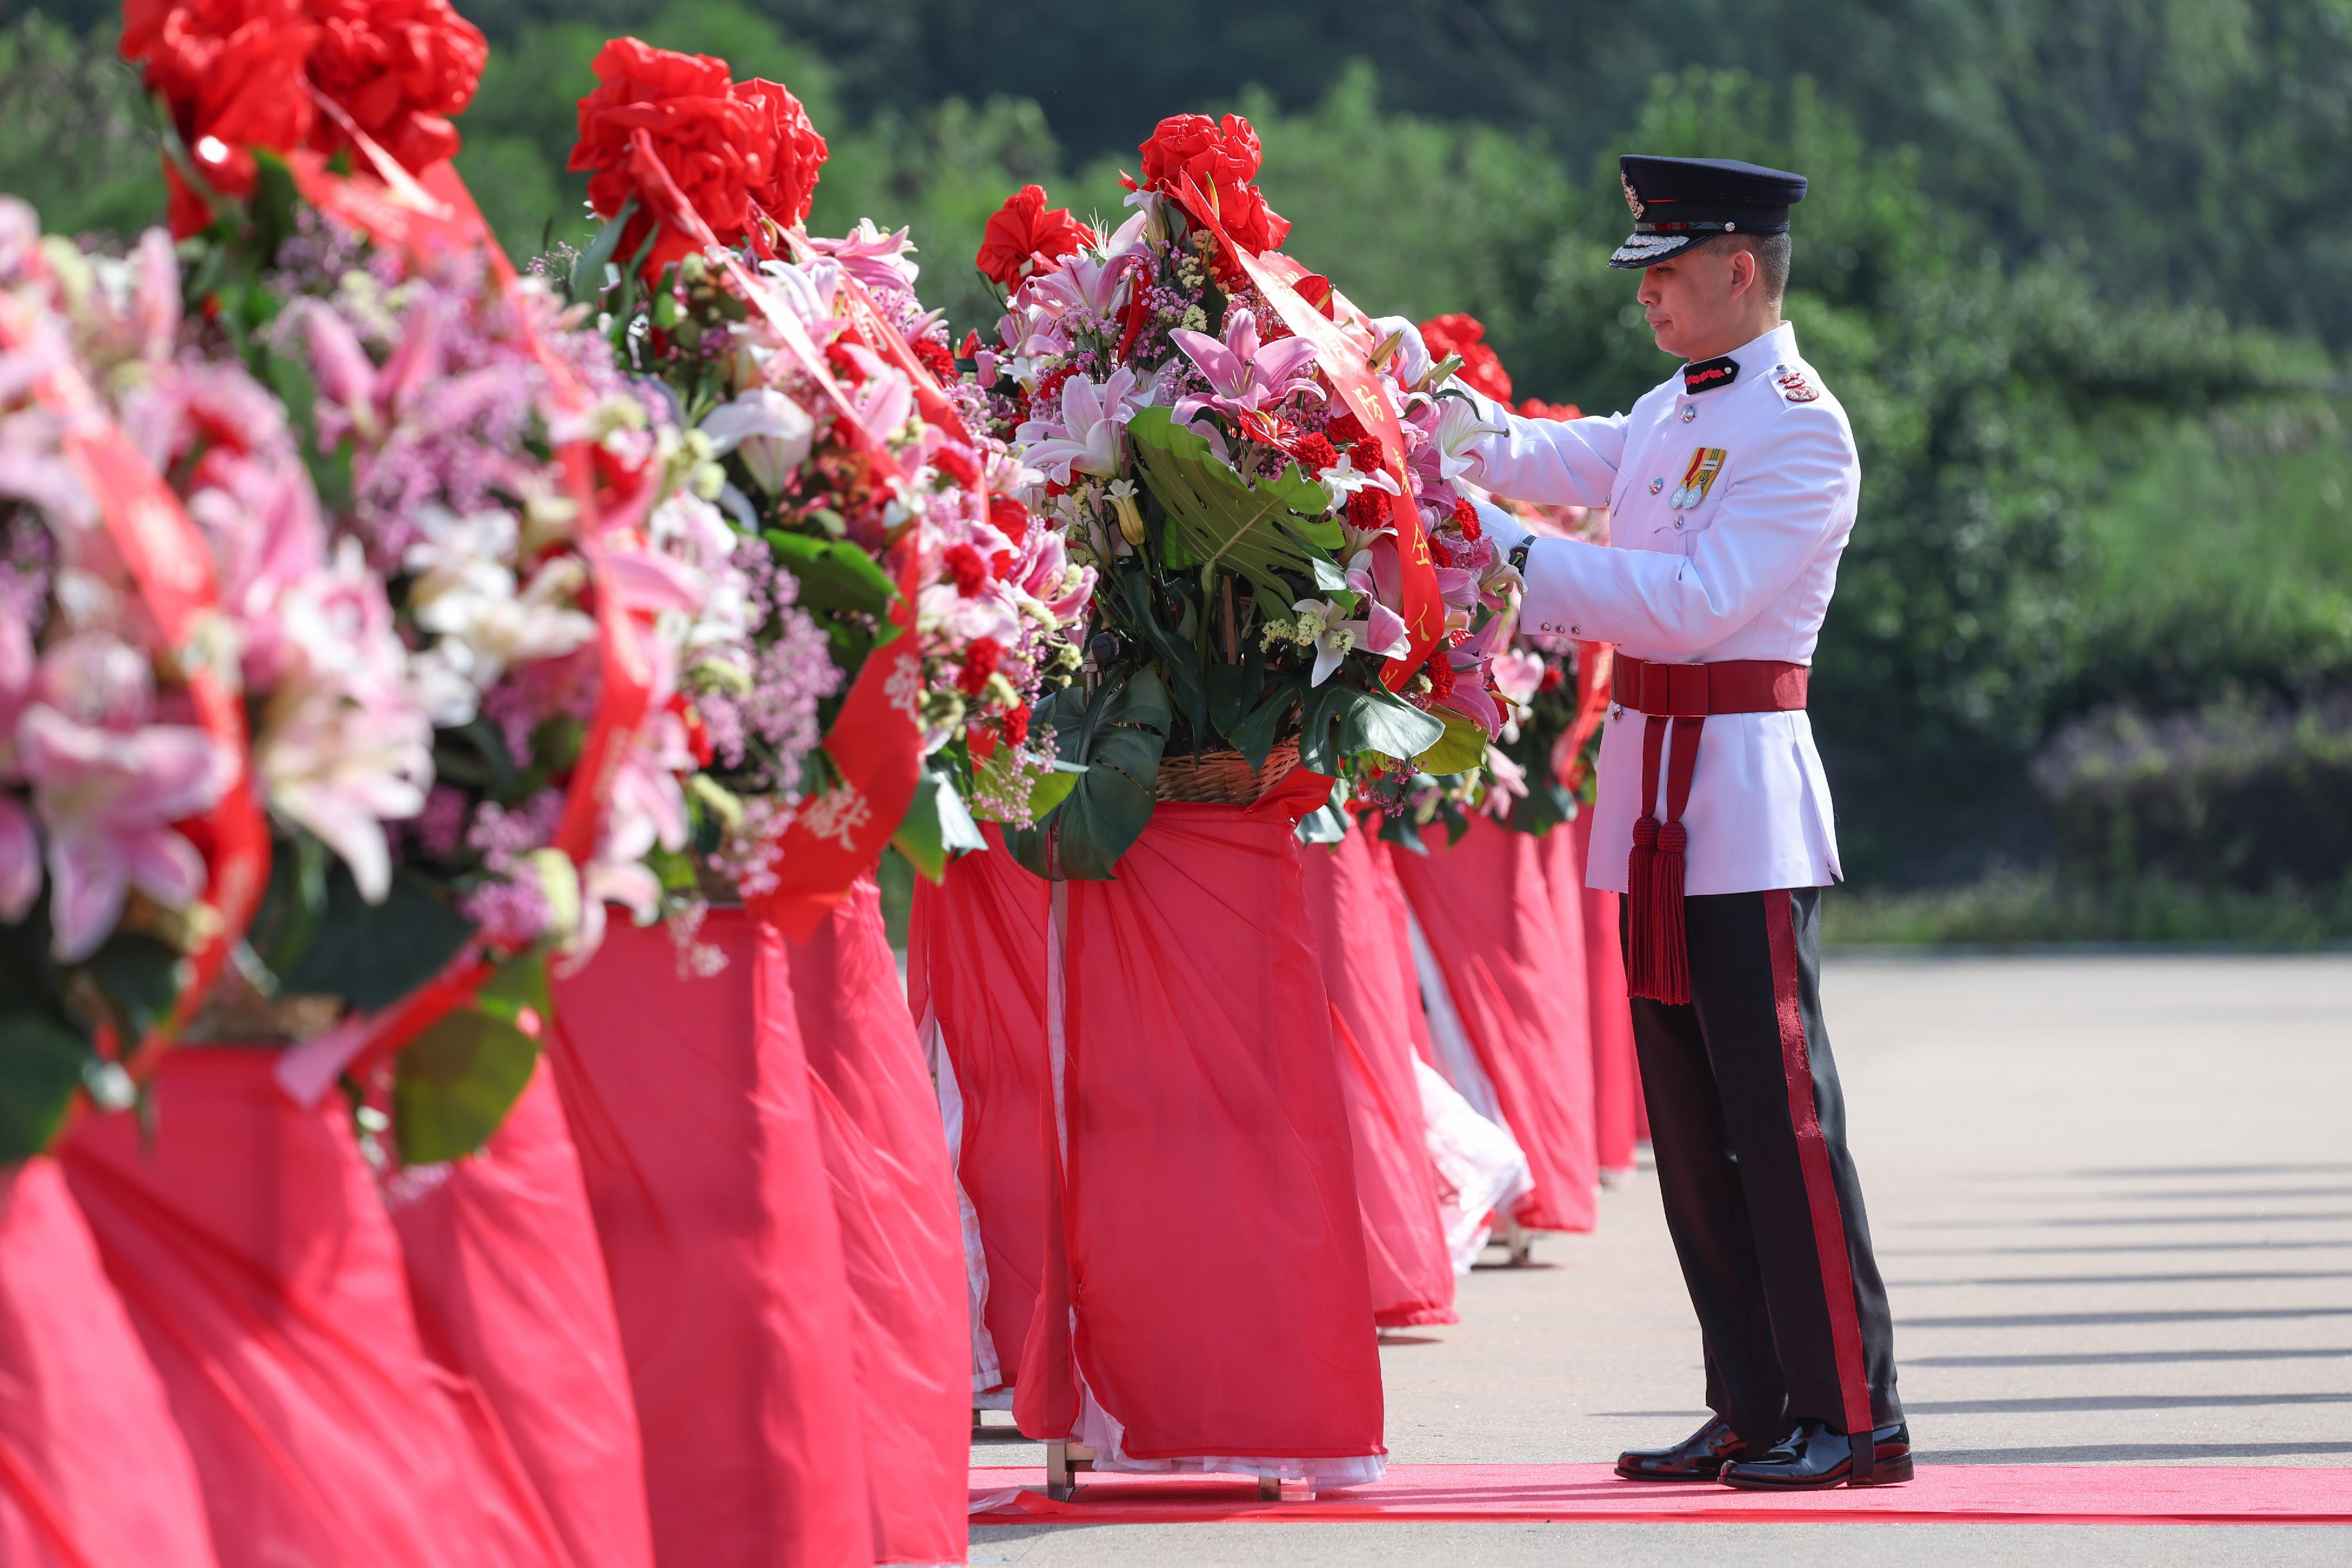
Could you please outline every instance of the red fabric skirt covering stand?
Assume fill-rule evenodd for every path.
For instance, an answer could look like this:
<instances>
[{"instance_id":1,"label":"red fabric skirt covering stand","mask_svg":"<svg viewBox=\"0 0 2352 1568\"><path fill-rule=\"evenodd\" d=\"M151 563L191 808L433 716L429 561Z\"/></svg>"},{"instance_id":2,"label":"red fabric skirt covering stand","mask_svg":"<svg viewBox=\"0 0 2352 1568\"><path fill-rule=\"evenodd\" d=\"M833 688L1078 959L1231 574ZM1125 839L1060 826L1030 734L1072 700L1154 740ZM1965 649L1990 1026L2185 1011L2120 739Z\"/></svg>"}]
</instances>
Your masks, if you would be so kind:
<instances>
[{"instance_id":1,"label":"red fabric skirt covering stand","mask_svg":"<svg viewBox=\"0 0 2352 1568\"><path fill-rule=\"evenodd\" d=\"M726 956L727 968L709 979L681 979L669 934L615 924L589 964L557 983L554 1066L605 1260L640 1423L656 1560L667 1568L855 1568L876 1562L852 1334L854 1317L811 1079L792 998L784 937L736 910L712 910L698 936Z\"/></svg>"},{"instance_id":2,"label":"red fabric skirt covering stand","mask_svg":"<svg viewBox=\"0 0 2352 1568\"><path fill-rule=\"evenodd\" d=\"M385 1186L385 1199L401 1240L412 1301L425 1349L436 1361L481 1386L574 1563L650 1568L654 1561L638 1426L608 1281L575 1152L550 1069L544 1061L487 1147L476 1157L399 1172Z\"/></svg>"},{"instance_id":3,"label":"red fabric skirt covering stand","mask_svg":"<svg viewBox=\"0 0 2352 1568\"><path fill-rule=\"evenodd\" d=\"M1561 937L1540 841L1478 815L1459 842L1422 854L1396 853L1391 858L1444 977L1447 993L1496 1094L1505 1123L1528 1158L1536 1187L1514 1205L1513 1217L1528 1229L1589 1231L1597 1221L1597 1176L1586 975Z\"/></svg>"},{"instance_id":4,"label":"red fabric skirt covering stand","mask_svg":"<svg viewBox=\"0 0 2352 1568\"><path fill-rule=\"evenodd\" d=\"M1454 1278L1445 1245L1418 1083L1412 1020L1421 1010L1409 954L1397 945L1391 896L1395 876L1367 833L1357 831L1335 846L1302 850L1307 910L1333 1009L1333 1030L1349 1115L1375 1322L1384 1327L1456 1322Z\"/></svg>"},{"instance_id":5,"label":"red fabric skirt covering stand","mask_svg":"<svg viewBox=\"0 0 2352 1568\"><path fill-rule=\"evenodd\" d=\"M1582 952L1586 966L1593 1063L1596 1134L1600 1166L1606 1172L1630 1172L1635 1165L1635 1141L1647 1137L1619 925L1620 894L1586 885L1594 812L1580 811L1566 834L1556 831L1549 838L1570 841L1558 875L1572 887L1582 909Z\"/></svg>"},{"instance_id":6,"label":"red fabric skirt covering stand","mask_svg":"<svg viewBox=\"0 0 2352 1568\"><path fill-rule=\"evenodd\" d=\"M1111 881L1055 883L1048 1020L1062 1081L1058 1136L1062 1155L1048 1182L1062 1224L1049 1227L1047 1269L1016 1389L1015 1416L1033 1438L1073 1437L1096 1449L1097 1469L1173 1467L1315 1478L1330 1486L1376 1479L1382 1466L1382 1402L1348 1116L1330 1037L1330 1006L1313 949L1293 821L1278 810L1162 802Z\"/></svg>"},{"instance_id":7,"label":"red fabric skirt covering stand","mask_svg":"<svg viewBox=\"0 0 2352 1568\"><path fill-rule=\"evenodd\" d=\"M963 1226L968 1310L971 1320L971 1381L975 1396L1008 1386L1014 1378L1037 1296L1039 1269L1045 1255L1045 1139L1050 1136L1050 1069L1045 1042L1045 992L1049 886L1011 860L993 824L982 827L991 848L952 861L939 886L918 880L913 899L908 953L908 1001L936 1077Z\"/></svg>"},{"instance_id":8,"label":"red fabric skirt covering stand","mask_svg":"<svg viewBox=\"0 0 2352 1568\"><path fill-rule=\"evenodd\" d=\"M350 1106L338 1093L303 1109L276 1083L276 1051L209 1046L181 1048L163 1058L152 1083L152 1132L136 1111L91 1117L67 1140L61 1159L105 1265L163 1384L201 1481L215 1547L222 1564L382 1563L480 1565L571 1564L479 1391L437 1368L422 1351L394 1233L352 1133Z\"/></svg>"},{"instance_id":9,"label":"red fabric skirt covering stand","mask_svg":"<svg viewBox=\"0 0 2352 1568\"><path fill-rule=\"evenodd\" d=\"M101 1267L94 1242L54 1160L37 1158L0 1173L0 1562L16 1568L217 1568L194 1462L168 1406L163 1387Z\"/></svg>"},{"instance_id":10,"label":"red fabric skirt covering stand","mask_svg":"<svg viewBox=\"0 0 2352 1568\"><path fill-rule=\"evenodd\" d=\"M856 1375L877 1563L961 1563L966 1556L971 1426L970 1332L961 1229L937 1098L919 1048L872 876L862 878L806 941L789 943L792 987L840 1231L852 1310L851 1359Z\"/></svg>"}]
</instances>

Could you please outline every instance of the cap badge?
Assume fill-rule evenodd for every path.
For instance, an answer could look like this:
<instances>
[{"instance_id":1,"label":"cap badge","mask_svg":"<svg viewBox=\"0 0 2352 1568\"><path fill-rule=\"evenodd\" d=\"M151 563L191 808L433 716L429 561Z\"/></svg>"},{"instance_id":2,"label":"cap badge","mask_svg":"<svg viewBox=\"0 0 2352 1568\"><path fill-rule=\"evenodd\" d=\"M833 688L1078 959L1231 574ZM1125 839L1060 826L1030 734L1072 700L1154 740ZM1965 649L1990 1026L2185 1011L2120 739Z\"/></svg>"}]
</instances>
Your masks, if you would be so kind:
<instances>
[{"instance_id":1,"label":"cap badge","mask_svg":"<svg viewBox=\"0 0 2352 1568\"><path fill-rule=\"evenodd\" d=\"M1637 223L1643 219L1645 210L1644 204L1630 183L1630 178L1621 172L1621 184L1633 217Z\"/></svg>"},{"instance_id":2,"label":"cap badge","mask_svg":"<svg viewBox=\"0 0 2352 1568\"><path fill-rule=\"evenodd\" d=\"M1791 402L1808 402L1818 400L1821 394L1818 389L1814 388L1801 371L1788 367L1780 367L1771 378L1785 401Z\"/></svg>"}]
</instances>

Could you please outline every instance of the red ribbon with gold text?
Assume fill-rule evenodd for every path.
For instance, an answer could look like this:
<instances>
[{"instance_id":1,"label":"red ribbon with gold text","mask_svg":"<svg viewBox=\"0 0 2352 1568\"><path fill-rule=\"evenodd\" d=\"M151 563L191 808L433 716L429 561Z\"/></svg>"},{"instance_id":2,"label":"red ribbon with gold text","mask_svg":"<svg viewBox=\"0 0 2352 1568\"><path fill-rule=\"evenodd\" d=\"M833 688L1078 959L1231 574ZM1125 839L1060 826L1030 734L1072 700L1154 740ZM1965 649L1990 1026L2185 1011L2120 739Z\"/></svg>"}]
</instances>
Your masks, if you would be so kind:
<instances>
[{"instance_id":1,"label":"red ribbon with gold text","mask_svg":"<svg viewBox=\"0 0 2352 1568\"><path fill-rule=\"evenodd\" d=\"M1393 506L1402 569L1402 612L1411 642L1406 653L1389 659L1382 674L1385 685L1397 690L1421 667L1444 634L1444 612L1427 538L1404 460L1405 445L1400 419L1371 371L1366 354L1264 259L1234 243L1220 224L1214 204L1187 172L1181 176L1186 210L1215 236L1296 335L1316 345L1319 366L1358 417L1381 443L1388 470L1400 488Z\"/></svg>"},{"instance_id":2,"label":"red ribbon with gold text","mask_svg":"<svg viewBox=\"0 0 2352 1568\"><path fill-rule=\"evenodd\" d=\"M269 857L268 832L255 798L247 734L236 680L212 664L205 623L217 614L217 591L206 546L174 494L109 416L62 344L40 345L46 331L11 296L0 295L0 347L48 352L52 366L30 389L35 399L67 420L63 445L182 674L200 728L236 759L236 775L216 803L188 824L205 852L208 880L203 901L215 916L190 956L191 972L168 1017L121 1052L122 1063L134 1077L144 1073L198 1008L255 914L267 879ZM124 1045L101 1030L100 1052L112 1055Z\"/></svg>"},{"instance_id":3,"label":"red ribbon with gold text","mask_svg":"<svg viewBox=\"0 0 2352 1568\"><path fill-rule=\"evenodd\" d=\"M745 895L746 908L795 939L805 939L861 875L874 866L911 805L920 776L922 669L914 627L920 576L919 528L911 526L893 548L891 563L899 595L888 610L887 629L868 654L823 743L837 778L828 789L805 800L770 846L767 862L774 885ZM908 478L834 377L797 315L774 304L771 290L731 254L680 191L641 130L634 134L630 168L642 199L659 197L656 219L673 224L721 266L736 287L834 404L837 419L885 482L905 494Z\"/></svg>"}]
</instances>

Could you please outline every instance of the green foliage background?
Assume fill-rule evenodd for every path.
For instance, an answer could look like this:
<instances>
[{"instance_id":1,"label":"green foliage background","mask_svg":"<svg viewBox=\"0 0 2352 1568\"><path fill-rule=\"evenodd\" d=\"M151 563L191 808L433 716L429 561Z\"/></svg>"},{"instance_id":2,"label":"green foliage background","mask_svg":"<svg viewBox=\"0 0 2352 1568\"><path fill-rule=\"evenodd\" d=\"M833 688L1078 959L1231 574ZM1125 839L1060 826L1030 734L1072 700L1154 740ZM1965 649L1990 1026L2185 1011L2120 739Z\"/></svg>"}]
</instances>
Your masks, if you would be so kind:
<instances>
[{"instance_id":1,"label":"green foliage background","mask_svg":"<svg viewBox=\"0 0 2352 1568\"><path fill-rule=\"evenodd\" d=\"M597 45L622 30L790 84L833 144L812 225L836 233L862 215L911 227L927 264L926 296L962 328L988 325L997 307L969 265L987 214L1021 183L1116 222L1118 171L1162 114L1240 109L1260 128L1269 199L1297 224L1290 249L1376 312L1470 311L1484 319L1524 394L1619 409L1672 369L1643 331L1628 277L1601 264L1626 225L1613 157L1624 150L1740 156L1807 172L1789 316L1854 419L1865 462L1863 513L1822 648L1814 716L1839 787L1849 873L1887 884L1968 879L1998 860L2033 862L2053 841L2026 768L2061 727L2114 704L2160 715L2231 698L2300 705L2352 686L2352 458L2343 419L2352 324L2352 0L1264 0L1253 6L1108 7L1069 0L471 0L494 54L465 130L464 173L516 254L584 235L580 181L562 170ZM137 84L110 59L110 7L80 0L38 7L0 33L0 188L33 200L52 229L130 232L161 209Z\"/></svg>"}]
</instances>

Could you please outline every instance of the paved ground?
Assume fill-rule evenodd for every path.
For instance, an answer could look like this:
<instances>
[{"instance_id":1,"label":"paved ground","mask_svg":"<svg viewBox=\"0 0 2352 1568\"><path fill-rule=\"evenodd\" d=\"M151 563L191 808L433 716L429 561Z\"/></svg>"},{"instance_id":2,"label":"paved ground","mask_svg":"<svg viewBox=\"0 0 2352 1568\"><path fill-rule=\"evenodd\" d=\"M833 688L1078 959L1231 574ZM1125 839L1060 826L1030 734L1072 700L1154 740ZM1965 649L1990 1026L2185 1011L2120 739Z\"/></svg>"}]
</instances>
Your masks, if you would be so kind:
<instances>
[{"instance_id":1,"label":"paved ground","mask_svg":"<svg viewBox=\"0 0 2352 1568\"><path fill-rule=\"evenodd\" d=\"M1958 1463L2352 1464L2352 956L1832 959L1824 988L1872 1219L1895 1307L1903 1392L1923 1460ZM1647 1176L1606 1196L1595 1235L1544 1239L1531 1270L1482 1269L1463 1283L1460 1326L1414 1332L1384 1347L1390 1448L1400 1462L1602 1461L1629 1443L1674 1440L1700 1418L1697 1340ZM1883 1568L1931 1564L2352 1563L2352 1530L2163 1527L1206 1524L1198 1526L986 1527L973 1531L972 1562L1042 1564L1780 1563L1839 1558ZM976 1464L1042 1463L1042 1450L1009 1431L974 1445Z\"/></svg>"}]
</instances>

